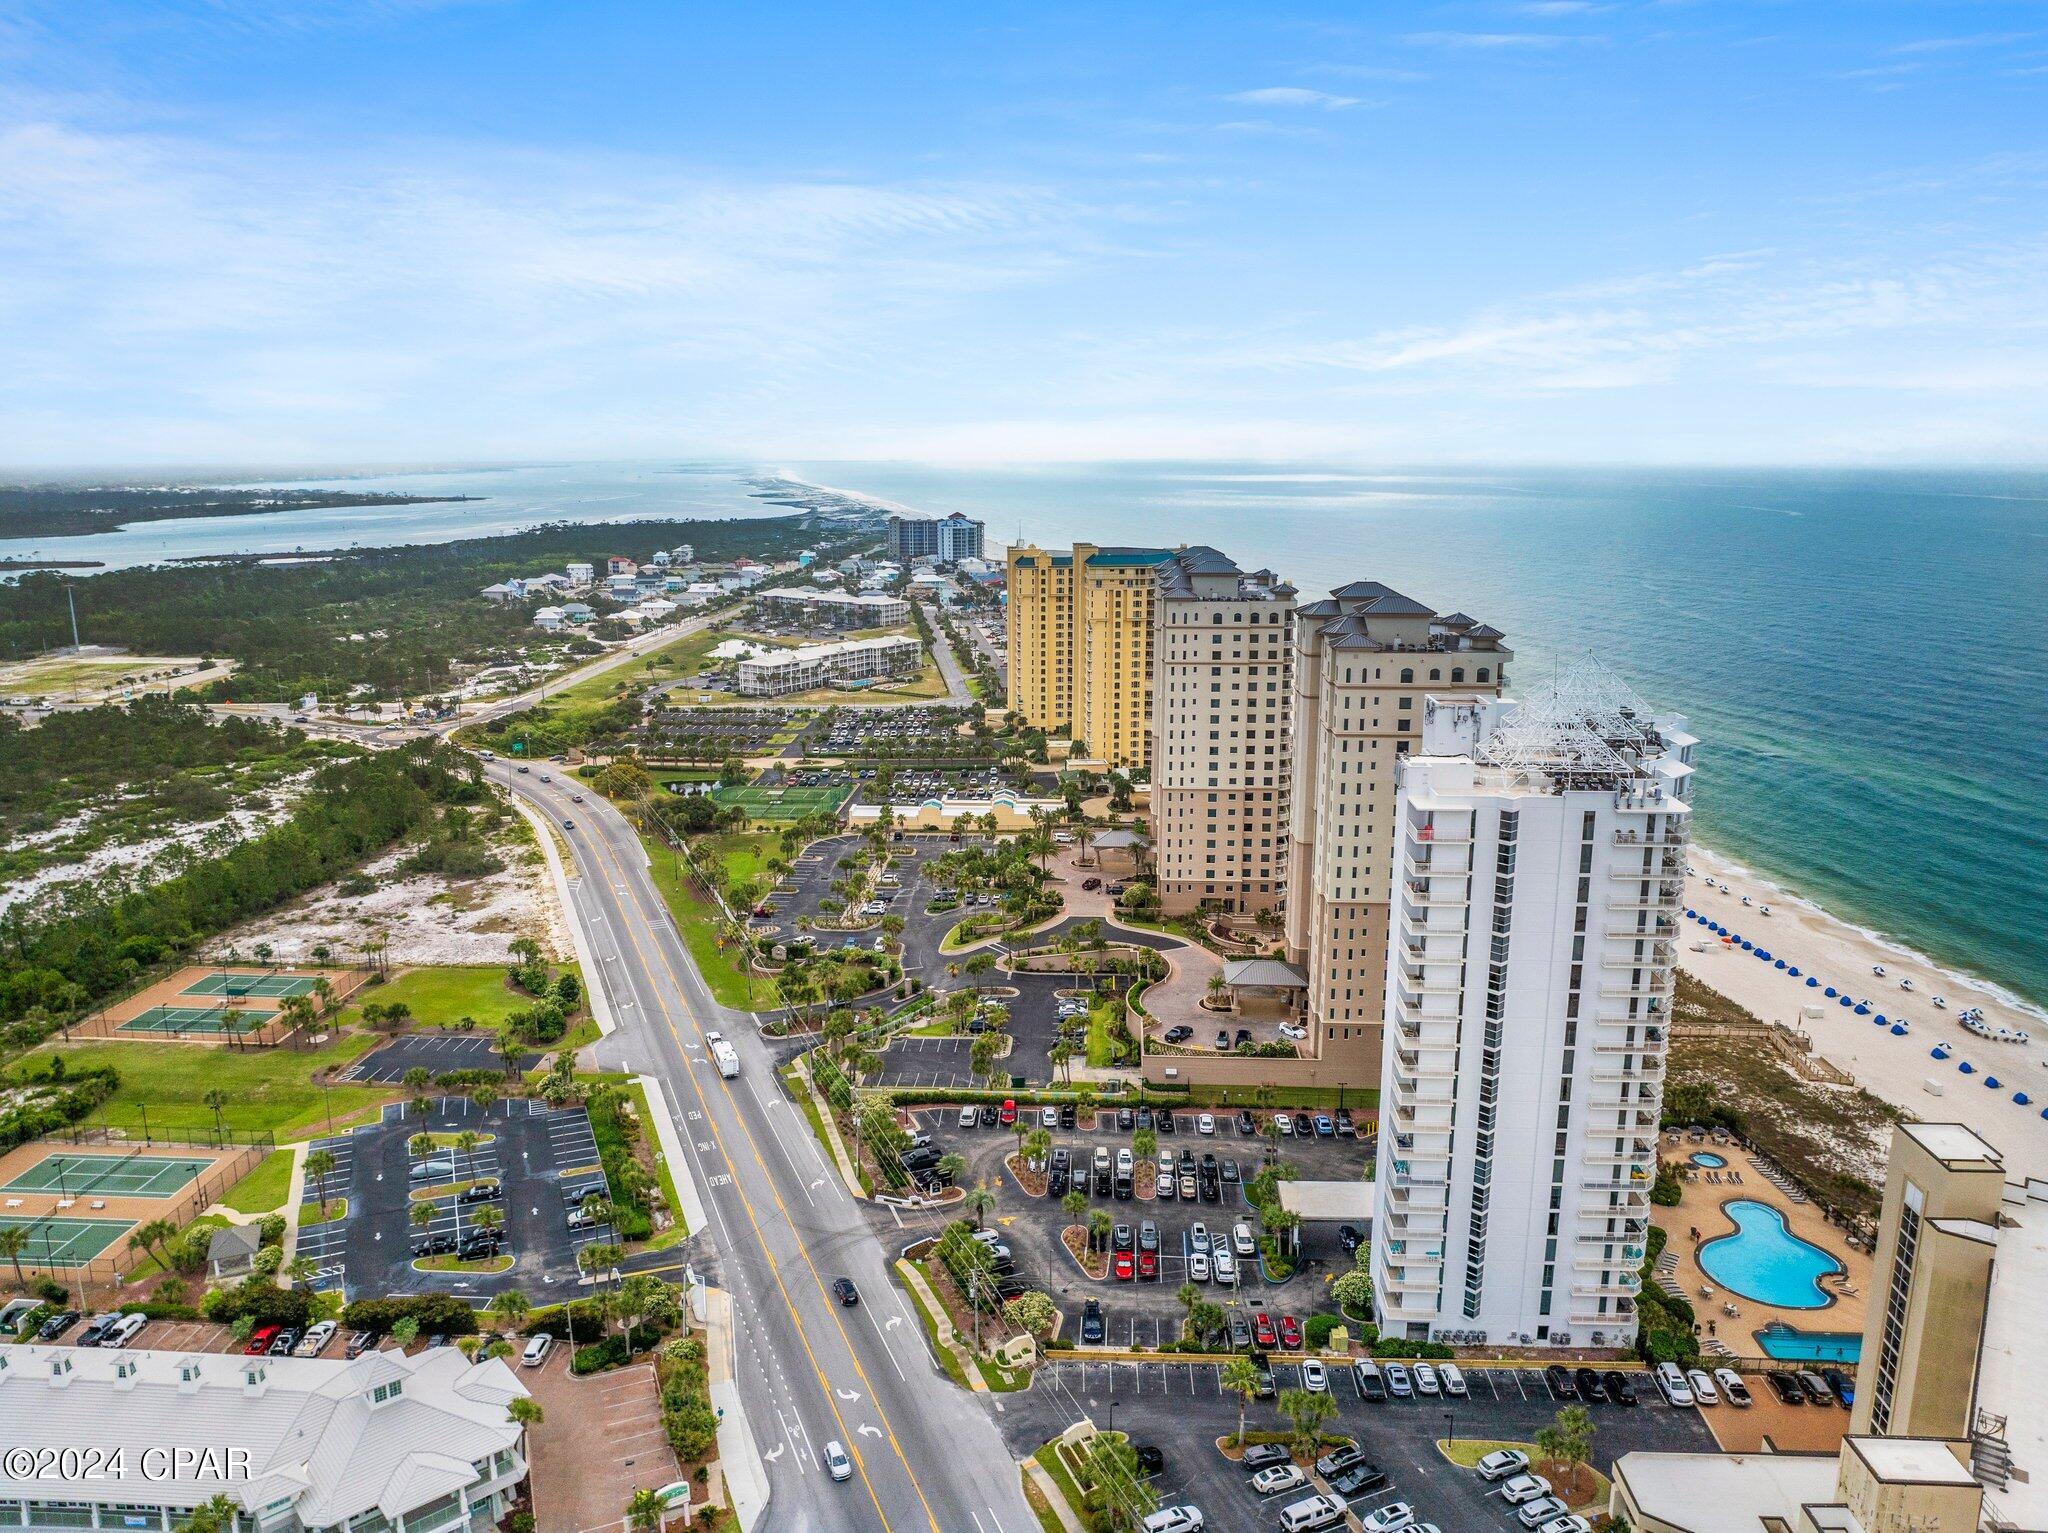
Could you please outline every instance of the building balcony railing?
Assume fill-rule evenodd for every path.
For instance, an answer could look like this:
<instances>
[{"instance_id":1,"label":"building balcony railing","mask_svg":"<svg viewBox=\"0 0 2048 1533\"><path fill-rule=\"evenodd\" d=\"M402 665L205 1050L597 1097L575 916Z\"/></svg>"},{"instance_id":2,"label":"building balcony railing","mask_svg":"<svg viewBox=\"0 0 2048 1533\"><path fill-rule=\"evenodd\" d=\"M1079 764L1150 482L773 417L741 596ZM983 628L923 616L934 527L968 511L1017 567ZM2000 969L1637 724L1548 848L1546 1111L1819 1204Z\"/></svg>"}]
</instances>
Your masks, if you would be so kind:
<instances>
[{"instance_id":1,"label":"building balcony railing","mask_svg":"<svg viewBox=\"0 0 2048 1533\"><path fill-rule=\"evenodd\" d=\"M1609 999L1634 1000L1669 1000L1675 988L1675 975L1667 969L1662 976L1650 983L1638 985L1603 985L1598 988L1598 996Z\"/></svg>"},{"instance_id":2,"label":"building balcony railing","mask_svg":"<svg viewBox=\"0 0 2048 1533\"><path fill-rule=\"evenodd\" d=\"M1689 845L1689 837L1682 832L1649 833L1630 830L1617 829L1613 837L1614 845L1623 846L1661 848L1683 848Z\"/></svg>"},{"instance_id":3,"label":"building balcony railing","mask_svg":"<svg viewBox=\"0 0 2048 1533\"><path fill-rule=\"evenodd\" d=\"M1602 1164L1643 1164L1649 1162L1656 1154L1654 1145L1636 1139L1623 1149L1617 1150L1610 1146L1586 1151L1585 1158L1589 1163Z\"/></svg>"},{"instance_id":4,"label":"building balcony railing","mask_svg":"<svg viewBox=\"0 0 2048 1533\"><path fill-rule=\"evenodd\" d=\"M1648 952L1641 954L1602 954L1601 967L1624 969L1649 968L1664 968L1676 962L1676 945L1667 939L1650 941ZM1624 932L1610 935L1610 940L1653 937L1653 933Z\"/></svg>"},{"instance_id":5,"label":"building balcony railing","mask_svg":"<svg viewBox=\"0 0 2048 1533\"><path fill-rule=\"evenodd\" d=\"M1640 1292L1641 1282L1639 1275L1632 1273L1619 1273L1611 1278L1587 1283L1574 1283L1570 1292L1576 1297L1584 1298L1615 1297L1632 1297Z\"/></svg>"}]
</instances>

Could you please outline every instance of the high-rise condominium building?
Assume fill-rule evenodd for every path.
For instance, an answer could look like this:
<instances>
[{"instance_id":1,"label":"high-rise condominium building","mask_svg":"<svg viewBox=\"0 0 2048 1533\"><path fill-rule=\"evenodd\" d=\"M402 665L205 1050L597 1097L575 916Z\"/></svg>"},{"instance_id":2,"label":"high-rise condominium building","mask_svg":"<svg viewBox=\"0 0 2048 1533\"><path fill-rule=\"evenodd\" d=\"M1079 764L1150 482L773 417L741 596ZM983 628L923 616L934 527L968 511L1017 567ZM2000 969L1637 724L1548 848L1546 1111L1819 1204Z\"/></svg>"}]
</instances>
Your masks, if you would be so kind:
<instances>
[{"instance_id":1,"label":"high-rise condominium building","mask_svg":"<svg viewBox=\"0 0 2048 1533\"><path fill-rule=\"evenodd\" d=\"M1277 905L1285 886L1289 793L1293 588L1266 570L1248 574L1215 548L1183 547L1158 567L1153 619L1152 816L1157 891L1168 913L1184 913L1208 903L1230 912L1254 912Z\"/></svg>"},{"instance_id":2,"label":"high-rise condominium building","mask_svg":"<svg viewBox=\"0 0 2048 1533\"><path fill-rule=\"evenodd\" d=\"M1446 617L1376 582L1360 581L1296 609L1293 687L1293 767L1286 901L1288 958L1308 974L1308 1025L1323 1084L1368 1085L1378 1077L1395 830L1393 806L1395 764L1419 742L1425 696L1500 695L1510 654L1499 631L1457 612Z\"/></svg>"},{"instance_id":3,"label":"high-rise condominium building","mask_svg":"<svg viewBox=\"0 0 2048 1533\"><path fill-rule=\"evenodd\" d=\"M929 557L946 564L983 557L985 524L956 511L943 518L914 517L892 514L887 522L887 546L890 558L904 562L920 557Z\"/></svg>"},{"instance_id":4,"label":"high-rise condominium building","mask_svg":"<svg viewBox=\"0 0 2048 1533\"><path fill-rule=\"evenodd\" d=\"M1157 568L1174 556L1170 549L1075 545L1070 551L1050 551L1030 545L1010 547L1007 559L1007 628L1011 708L1032 725L1067 735L1086 747L1086 756L1117 766L1149 766L1152 740L1153 615Z\"/></svg>"},{"instance_id":5,"label":"high-rise condominium building","mask_svg":"<svg viewBox=\"0 0 2048 1533\"><path fill-rule=\"evenodd\" d=\"M1528 702L1430 697L1423 704L1419 749L1401 763L1392 811L1399 843L1395 922L1389 947L1372 1271L1380 1330L1397 1337L1584 1346L1624 1346L1632 1340L1657 1150L1689 816L1692 740L1681 718L1654 718L1614 675L1588 661Z\"/></svg>"}]
</instances>

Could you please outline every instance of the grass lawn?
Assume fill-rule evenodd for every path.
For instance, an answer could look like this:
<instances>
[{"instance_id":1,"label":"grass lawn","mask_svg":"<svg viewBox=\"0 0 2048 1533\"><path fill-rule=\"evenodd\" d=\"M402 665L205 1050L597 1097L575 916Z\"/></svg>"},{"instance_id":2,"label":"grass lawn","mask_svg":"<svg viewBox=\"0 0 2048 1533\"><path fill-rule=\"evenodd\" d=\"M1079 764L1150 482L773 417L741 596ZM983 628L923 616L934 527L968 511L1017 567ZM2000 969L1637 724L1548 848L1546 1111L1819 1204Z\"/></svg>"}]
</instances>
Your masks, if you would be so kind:
<instances>
[{"instance_id":1,"label":"grass lawn","mask_svg":"<svg viewBox=\"0 0 2048 1533\"><path fill-rule=\"evenodd\" d=\"M261 1213L280 1208L288 1195L294 1152L286 1149L273 1152L239 1181L221 1201L227 1206L243 1213Z\"/></svg>"},{"instance_id":2,"label":"grass lawn","mask_svg":"<svg viewBox=\"0 0 2048 1533\"><path fill-rule=\"evenodd\" d=\"M1435 1446L1447 1460L1462 1467L1471 1468L1486 1454L1502 1449L1516 1449L1528 1456L1531 1470L1554 1482L1559 1477L1551 1472L1540 1449L1530 1441L1472 1439L1438 1440ZM1609 1499L1609 1480L1589 1465L1579 1465L1577 1471L1576 1496L1563 1496L1576 1510L1594 1506L1605 1509Z\"/></svg>"},{"instance_id":3,"label":"grass lawn","mask_svg":"<svg viewBox=\"0 0 2048 1533\"><path fill-rule=\"evenodd\" d=\"M435 1272L475 1273L488 1275L501 1273L510 1269L514 1263L514 1258L508 1255L476 1260L465 1260L456 1256L445 1255L418 1259L413 1265L421 1270Z\"/></svg>"},{"instance_id":4,"label":"grass lawn","mask_svg":"<svg viewBox=\"0 0 2048 1533\"><path fill-rule=\"evenodd\" d=\"M917 1289L906 1282L901 1286L918 1314L923 1325L931 1351L951 1380L962 1388L968 1388L968 1382L955 1350L941 1344L936 1319L924 1302Z\"/></svg>"},{"instance_id":5,"label":"grass lawn","mask_svg":"<svg viewBox=\"0 0 2048 1533\"><path fill-rule=\"evenodd\" d=\"M299 1222L302 1227L314 1226L338 1221L346 1217L348 1210L348 1202L346 1198L329 1196L324 1212L317 1201L302 1205Z\"/></svg>"},{"instance_id":6,"label":"grass lawn","mask_svg":"<svg viewBox=\"0 0 2048 1533\"><path fill-rule=\"evenodd\" d=\"M689 1234L671 1170L665 1156L660 1154L660 1140L654 1129L655 1119L643 1085L636 1078L628 1089L640 1121L650 1138L650 1143L656 1154L656 1166L660 1187L672 1220L668 1228L658 1232L645 1244L644 1249L653 1250L666 1249L682 1242Z\"/></svg>"},{"instance_id":7,"label":"grass lawn","mask_svg":"<svg viewBox=\"0 0 2048 1533\"><path fill-rule=\"evenodd\" d=\"M269 1131L284 1140L326 1133L330 1107L336 1122L399 1097L388 1087L339 1085L323 1089L311 1080L315 1071L352 1062L381 1041L367 1034L352 1034L316 1050L282 1049L228 1050L170 1043L100 1042L46 1044L24 1057L19 1068L25 1074L43 1074L52 1055L62 1054L68 1067L113 1066L121 1080L113 1096L85 1120L87 1126L113 1125L140 1131L147 1117L148 1128L160 1137L185 1128L210 1131L216 1116L204 1098L217 1089L227 1097L220 1116L230 1130L243 1133Z\"/></svg>"},{"instance_id":8,"label":"grass lawn","mask_svg":"<svg viewBox=\"0 0 2048 1533\"><path fill-rule=\"evenodd\" d=\"M1065 1525L1053 1511L1035 1481L1019 1467L1023 1494L1037 1521L1042 1533L1065 1533Z\"/></svg>"},{"instance_id":9,"label":"grass lawn","mask_svg":"<svg viewBox=\"0 0 2048 1533\"><path fill-rule=\"evenodd\" d=\"M757 978L751 987L740 965L742 951L738 946L720 947L717 905L697 895L674 853L652 837L642 837L651 861L650 873L668 905L693 959L715 999L729 1007L744 1008L768 1004L772 987ZM719 857L726 868L743 877L758 872L775 841L766 835L735 834L708 838L692 853L700 858Z\"/></svg>"},{"instance_id":10,"label":"grass lawn","mask_svg":"<svg viewBox=\"0 0 2048 1533\"><path fill-rule=\"evenodd\" d=\"M359 1003L373 1000L385 1004L404 1003L418 1025L429 1027L454 1025L467 1019L482 1030L499 1031L513 1012L532 1004L532 998L509 985L509 966L491 965L483 966L437 966L408 969L386 983L365 988L344 1016L350 1023L359 1020ZM560 970L581 976L580 967L573 962L560 966Z\"/></svg>"}]
</instances>

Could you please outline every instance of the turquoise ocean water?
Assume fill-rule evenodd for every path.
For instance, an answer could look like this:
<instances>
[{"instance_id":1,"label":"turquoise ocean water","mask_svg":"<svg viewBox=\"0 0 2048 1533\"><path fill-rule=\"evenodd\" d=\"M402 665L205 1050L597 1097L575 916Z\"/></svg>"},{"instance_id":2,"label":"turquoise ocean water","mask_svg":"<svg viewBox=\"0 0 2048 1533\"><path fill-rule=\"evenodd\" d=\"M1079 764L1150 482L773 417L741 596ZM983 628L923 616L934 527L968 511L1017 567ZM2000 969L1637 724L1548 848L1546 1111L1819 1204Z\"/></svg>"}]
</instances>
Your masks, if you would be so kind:
<instances>
[{"instance_id":1,"label":"turquoise ocean water","mask_svg":"<svg viewBox=\"0 0 2048 1533\"><path fill-rule=\"evenodd\" d=\"M2044 1006L2048 995L2048 673L2039 642L2048 614L2048 474L2036 471L1360 471L1312 466L1148 464L1010 470L858 463L776 464L773 471L938 514L959 510L987 520L992 541L1215 544L1249 566L1269 565L1312 595L1355 578L1380 579L1444 610L1461 609L1508 632L1521 682L1589 650L1610 661L1653 703L1688 713L1703 741L1699 804L1703 840L1833 913ZM129 563L193 554L447 539L537 523L757 511L738 468L719 464L572 465L335 480L351 488L442 489L489 496L480 503L140 525L134 532L38 542L45 553ZM0 556L27 552L27 543L0 541Z\"/></svg>"}]
</instances>

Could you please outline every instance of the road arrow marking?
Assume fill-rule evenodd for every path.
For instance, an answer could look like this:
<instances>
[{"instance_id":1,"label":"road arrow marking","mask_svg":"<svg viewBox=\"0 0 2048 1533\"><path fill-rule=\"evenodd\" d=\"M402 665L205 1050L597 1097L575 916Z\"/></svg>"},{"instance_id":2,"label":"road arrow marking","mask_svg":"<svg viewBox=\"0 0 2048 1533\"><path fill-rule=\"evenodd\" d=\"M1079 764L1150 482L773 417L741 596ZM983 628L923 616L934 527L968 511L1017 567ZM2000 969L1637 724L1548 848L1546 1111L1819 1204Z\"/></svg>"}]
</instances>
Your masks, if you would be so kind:
<instances>
[{"instance_id":1,"label":"road arrow marking","mask_svg":"<svg viewBox=\"0 0 2048 1533\"><path fill-rule=\"evenodd\" d=\"M841 1389L835 1391L839 1399L845 1402L855 1402L862 1398L859 1392Z\"/></svg>"},{"instance_id":2,"label":"road arrow marking","mask_svg":"<svg viewBox=\"0 0 2048 1533\"><path fill-rule=\"evenodd\" d=\"M770 1450L765 1451L762 1455L763 1461L772 1463L778 1461L786 1451L786 1444L780 1444Z\"/></svg>"},{"instance_id":3,"label":"road arrow marking","mask_svg":"<svg viewBox=\"0 0 2048 1533\"><path fill-rule=\"evenodd\" d=\"M885 1329L892 1330L903 1324L903 1318L899 1315L892 1315L887 1318L885 1325Z\"/></svg>"},{"instance_id":4,"label":"road arrow marking","mask_svg":"<svg viewBox=\"0 0 2048 1533\"><path fill-rule=\"evenodd\" d=\"M884 1435L880 1429L868 1423L862 1422L857 1427L857 1432L861 1435L869 1435L879 1439Z\"/></svg>"}]
</instances>

